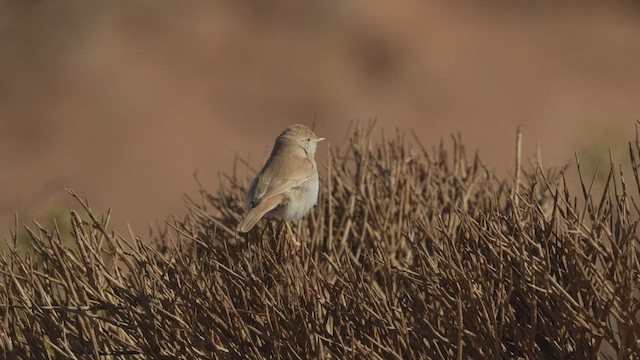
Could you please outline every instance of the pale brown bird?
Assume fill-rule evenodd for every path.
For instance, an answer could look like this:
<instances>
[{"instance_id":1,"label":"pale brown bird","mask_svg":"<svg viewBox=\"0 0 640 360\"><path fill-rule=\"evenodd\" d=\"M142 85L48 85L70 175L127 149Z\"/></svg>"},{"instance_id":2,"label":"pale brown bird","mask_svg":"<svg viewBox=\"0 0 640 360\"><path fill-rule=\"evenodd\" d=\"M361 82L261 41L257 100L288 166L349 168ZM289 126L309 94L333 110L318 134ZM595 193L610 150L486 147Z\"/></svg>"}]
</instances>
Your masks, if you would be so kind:
<instances>
[{"instance_id":1,"label":"pale brown bird","mask_svg":"<svg viewBox=\"0 0 640 360\"><path fill-rule=\"evenodd\" d=\"M319 186L319 181L315 156L317 144L325 138L318 138L313 131L304 125L295 124L286 128L277 138L270 157L253 181L247 192L245 200L251 209L237 227L237 231L242 233L249 232L262 217L273 218L279 218L289 222L301 219L317 202Z\"/></svg>"}]
</instances>

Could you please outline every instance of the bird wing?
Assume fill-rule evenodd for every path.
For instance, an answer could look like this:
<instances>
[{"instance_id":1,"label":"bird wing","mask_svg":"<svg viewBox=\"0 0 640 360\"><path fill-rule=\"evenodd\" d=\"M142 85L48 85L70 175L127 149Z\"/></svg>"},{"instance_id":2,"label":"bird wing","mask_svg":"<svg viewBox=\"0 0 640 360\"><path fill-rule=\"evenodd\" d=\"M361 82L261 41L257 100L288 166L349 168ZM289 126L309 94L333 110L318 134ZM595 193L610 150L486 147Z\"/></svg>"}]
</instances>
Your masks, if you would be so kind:
<instances>
[{"instance_id":1,"label":"bird wing","mask_svg":"<svg viewBox=\"0 0 640 360\"><path fill-rule=\"evenodd\" d=\"M253 191L253 196L249 200L251 206L254 207L264 200L276 196L280 195L300 185L309 180L313 172L313 163L307 158L295 156L290 156L284 157L280 156L276 156L269 159L263 168L263 171L257 176L252 185Z\"/></svg>"}]
</instances>

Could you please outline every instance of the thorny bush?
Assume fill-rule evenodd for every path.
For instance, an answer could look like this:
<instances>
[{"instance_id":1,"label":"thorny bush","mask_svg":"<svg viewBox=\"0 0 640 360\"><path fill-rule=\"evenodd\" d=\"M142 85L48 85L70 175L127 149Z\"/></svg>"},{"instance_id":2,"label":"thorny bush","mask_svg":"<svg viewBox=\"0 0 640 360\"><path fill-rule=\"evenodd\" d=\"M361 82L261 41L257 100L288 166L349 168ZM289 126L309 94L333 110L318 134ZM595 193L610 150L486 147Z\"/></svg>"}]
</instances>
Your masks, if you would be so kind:
<instances>
[{"instance_id":1,"label":"thorny bush","mask_svg":"<svg viewBox=\"0 0 640 360\"><path fill-rule=\"evenodd\" d=\"M276 224L264 221L244 238L233 232L245 209L242 200L249 179L228 175L213 194L201 187L199 199L187 199L188 214L149 239L109 231L109 216L92 213L88 203L73 193L81 207L71 212L71 233L45 228L36 223L26 228L33 242L33 250L26 255L16 250L17 226L0 258L0 356L7 358L270 358L305 359L515 358L582 359L604 356L621 359L638 357L640 350L640 254L637 195L640 191L639 140L629 143L633 182L627 183L620 169L612 164L602 192L593 195L592 182L581 178L577 197L568 187L563 168L554 172L533 164L526 173L518 163L514 177L500 181L476 156L468 157L457 136L448 152L444 145L428 150L416 140L411 147L400 134L373 142L370 128L356 128L344 146L329 150L318 206L294 230L304 245L295 248Z\"/></svg>"}]
</instances>

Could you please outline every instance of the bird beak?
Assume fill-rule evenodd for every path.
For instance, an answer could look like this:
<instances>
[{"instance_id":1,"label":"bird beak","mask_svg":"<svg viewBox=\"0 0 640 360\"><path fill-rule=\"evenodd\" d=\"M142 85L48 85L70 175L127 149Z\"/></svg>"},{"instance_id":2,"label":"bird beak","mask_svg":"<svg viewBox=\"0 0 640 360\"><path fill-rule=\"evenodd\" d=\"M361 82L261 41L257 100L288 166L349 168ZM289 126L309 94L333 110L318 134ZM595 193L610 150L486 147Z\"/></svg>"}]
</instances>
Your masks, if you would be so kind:
<instances>
[{"instance_id":1,"label":"bird beak","mask_svg":"<svg viewBox=\"0 0 640 360\"><path fill-rule=\"evenodd\" d=\"M326 139L324 138L319 138L315 140L316 144L318 142L320 142L324 140Z\"/></svg>"}]
</instances>

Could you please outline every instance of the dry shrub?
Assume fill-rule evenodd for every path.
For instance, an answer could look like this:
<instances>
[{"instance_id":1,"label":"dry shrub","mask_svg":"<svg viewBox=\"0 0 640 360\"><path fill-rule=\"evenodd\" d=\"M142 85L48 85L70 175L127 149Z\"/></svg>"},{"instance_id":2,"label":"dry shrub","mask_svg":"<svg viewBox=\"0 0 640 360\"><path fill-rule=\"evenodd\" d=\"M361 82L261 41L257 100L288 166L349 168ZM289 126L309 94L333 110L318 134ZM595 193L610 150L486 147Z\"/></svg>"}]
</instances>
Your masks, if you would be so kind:
<instances>
[{"instance_id":1,"label":"dry shrub","mask_svg":"<svg viewBox=\"0 0 640 360\"><path fill-rule=\"evenodd\" d=\"M457 137L449 153L442 145L427 152L418 142L412 151L401 135L372 142L369 129L357 128L343 148L331 149L318 205L296 230L304 245L296 249L277 225L265 222L243 239L232 231L245 211L242 200L247 180L228 175L214 195L202 189L200 200L187 199L188 216L172 222L166 230L144 241L132 234L124 236L108 230L108 216L93 215L87 202L78 199L83 209L72 212L71 234L35 225L27 229L34 241L34 252L23 256L15 250L2 254L0 268L1 354L7 358L98 358L122 356L134 358L357 358L376 359L443 358L540 358L577 359L608 355L618 359L638 357L640 333L640 284L638 208L630 193L640 191L639 141L630 143L634 185L630 186L613 164L603 191L595 197L589 182L583 181L577 198L570 192L562 170L553 174L536 167L501 182L476 157L469 158Z\"/></svg>"}]
</instances>

